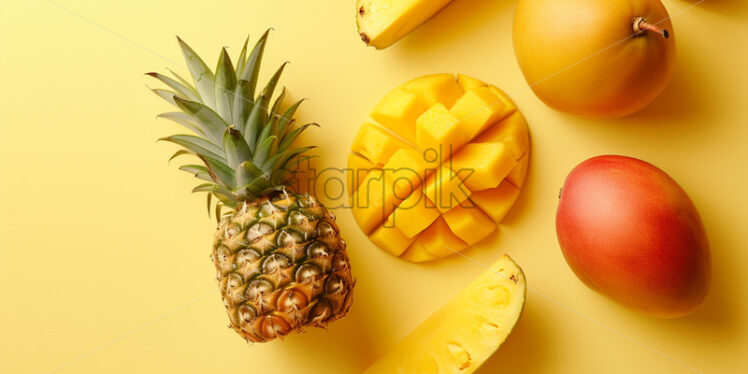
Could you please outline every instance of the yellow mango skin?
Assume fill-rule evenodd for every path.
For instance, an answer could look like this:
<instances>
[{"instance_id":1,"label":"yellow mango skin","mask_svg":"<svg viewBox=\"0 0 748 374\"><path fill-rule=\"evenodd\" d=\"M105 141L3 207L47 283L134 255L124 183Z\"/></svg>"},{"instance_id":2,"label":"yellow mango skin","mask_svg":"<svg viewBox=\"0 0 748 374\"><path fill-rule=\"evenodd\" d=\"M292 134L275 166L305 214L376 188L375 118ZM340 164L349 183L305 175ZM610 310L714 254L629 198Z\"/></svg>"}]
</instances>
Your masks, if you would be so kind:
<instances>
[{"instance_id":1,"label":"yellow mango skin","mask_svg":"<svg viewBox=\"0 0 748 374\"><path fill-rule=\"evenodd\" d=\"M471 192L462 182L458 175L450 169L446 167L442 167L429 177L424 185L423 190L424 195L439 211L443 213L458 205L464 201L470 196Z\"/></svg>"},{"instance_id":2,"label":"yellow mango skin","mask_svg":"<svg viewBox=\"0 0 748 374\"><path fill-rule=\"evenodd\" d=\"M369 237L370 240L381 249L396 257L401 255L415 240L415 238L410 238L404 235L400 230L395 227L393 222L386 221L386 223L375 230Z\"/></svg>"},{"instance_id":3,"label":"yellow mango skin","mask_svg":"<svg viewBox=\"0 0 748 374\"><path fill-rule=\"evenodd\" d=\"M526 282L523 272L509 256L504 255L487 270L450 301L424 321L390 351L366 370L364 374L392 374L397 373L410 374L473 373L497 350L506 339L521 316L526 293Z\"/></svg>"},{"instance_id":4,"label":"yellow mango skin","mask_svg":"<svg viewBox=\"0 0 748 374\"><path fill-rule=\"evenodd\" d=\"M458 124L461 120L453 114L441 103L437 103L419 117L416 122L416 131L417 145L420 150L436 152L443 161L450 158L460 147L466 143L469 139Z\"/></svg>"},{"instance_id":5,"label":"yellow mango skin","mask_svg":"<svg viewBox=\"0 0 748 374\"><path fill-rule=\"evenodd\" d=\"M517 162L512 154L504 143L499 142L497 143L471 143L466 145L449 161L451 169L463 179L465 185L473 192L491 188L497 187L511 171L517 166Z\"/></svg>"},{"instance_id":6,"label":"yellow mango skin","mask_svg":"<svg viewBox=\"0 0 748 374\"><path fill-rule=\"evenodd\" d=\"M417 237L413 245L416 243L424 248L427 253L438 258L445 257L453 254L458 253L467 248L468 244L456 236L450 229L446 222L442 217L438 217L432 224Z\"/></svg>"},{"instance_id":7,"label":"yellow mango skin","mask_svg":"<svg viewBox=\"0 0 748 374\"><path fill-rule=\"evenodd\" d=\"M388 218L406 237L413 238L424 230L434 222L439 216L439 211L435 209L429 201L424 196L421 189L417 189L396 208Z\"/></svg>"},{"instance_id":8,"label":"yellow mango skin","mask_svg":"<svg viewBox=\"0 0 748 374\"><path fill-rule=\"evenodd\" d=\"M518 165L507 175L506 180L515 186L516 188L521 189L525 181L528 172L529 166L529 153L527 153L518 160L517 159Z\"/></svg>"},{"instance_id":9,"label":"yellow mango skin","mask_svg":"<svg viewBox=\"0 0 748 374\"><path fill-rule=\"evenodd\" d=\"M457 80L460 87L462 88L463 92L467 92L472 89L484 87L488 87L486 83L482 81L472 77L457 73Z\"/></svg>"},{"instance_id":10,"label":"yellow mango skin","mask_svg":"<svg viewBox=\"0 0 748 374\"><path fill-rule=\"evenodd\" d=\"M672 78L675 58L675 41L672 25L665 8L659 0L619 0L599 1L577 0L521 0L516 7L513 30L513 42L516 57L527 82L538 97L549 106L561 111L592 118L620 118L644 108L662 92ZM647 21L669 31L669 39L648 31L634 38L633 19L639 16L644 17Z\"/></svg>"},{"instance_id":11,"label":"yellow mango skin","mask_svg":"<svg viewBox=\"0 0 748 374\"><path fill-rule=\"evenodd\" d=\"M370 114L375 121L399 135L412 144L416 144L416 120L427 108L422 106L416 94L407 91L403 89L396 89L389 93L378 102Z\"/></svg>"},{"instance_id":12,"label":"yellow mango skin","mask_svg":"<svg viewBox=\"0 0 748 374\"><path fill-rule=\"evenodd\" d=\"M450 108L464 93L458 83L454 75L443 73L423 76L412 80L403 85L404 89L417 95L418 98L424 108L429 108L439 103L445 106L446 108Z\"/></svg>"},{"instance_id":13,"label":"yellow mango skin","mask_svg":"<svg viewBox=\"0 0 748 374\"><path fill-rule=\"evenodd\" d=\"M490 189L474 192L470 195L470 200L497 224L500 223L513 206L521 191L508 181L503 181L498 187Z\"/></svg>"},{"instance_id":14,"label":"yellow mango skin","mask_svg":"<svg viewBox=\"0 0 748 374\"><path fill-rule=\"evenodd\" d=\"M381 169L381 164L379 167L367 159L355 153L349 153L348 159L346 172L347 182L348 189L347 187L349 198L355 192L364 180L367 174L373 169L377 168Z\"/></svg>"},{"instance_id":15,"label":"yellow mango skin","mask_svg":"<svg viewBox=\"0 0 748 374\"><path fill-rule=\"evenodd\" d=\"M529 150L530 146L529 131L526 122L523 117L519 112L516 112L506 117L476 138L473 142L504 142L517 160Z\"/></svg>"},{"instance_id":16,"label":"yellow mango skin","mask_svg":"<svg viewBox=\"0 0 748 374\"><path fill-rule=\"evenodd\" d=\"M365 43L378 49L386 48L401 39L437 13L453 0L357 0L356 5L356 18L359 34Z\"/></svg>"},{"instance_id":17,"label":"yellow mango skin","mask_svg":"<svg viewBox=\"0 0 748 374\"><path fill-rule=\"evenodd\" d=\"M487 87L480 87L471 89L458 99L449 111L456 116L460 120L458 124L460 131L467 139L471 139L482 132L487 128L493 125L507 114L506 104Z\"/></svg>"},{"instance_id":18,"label":"yellow mango skin","mask_svg":"<svg viewBox=\"0 0 748 374\"><path fill-rule=\"evenodd\" d=\"M399 149L404 148L411 148L407 144L395 137L376 125L367 122L362 125L354 139L351 150L358 153L366 158L373 163L378 164L383 164L388 161L391 156Z\"/></svg>"},{"instance_id":19,"label":"yellow mango skin","mask_svg":"<svg viewBox=\"0 0 748 374\"><path fill-rule=\"evenodd\" d=\"M469 245L473 245L487 237L496 229L496 226L490 217L485 214L477 207L465 207L459 205L442 215L450 230L459 238Z\"/></svg>"}]
</instances>

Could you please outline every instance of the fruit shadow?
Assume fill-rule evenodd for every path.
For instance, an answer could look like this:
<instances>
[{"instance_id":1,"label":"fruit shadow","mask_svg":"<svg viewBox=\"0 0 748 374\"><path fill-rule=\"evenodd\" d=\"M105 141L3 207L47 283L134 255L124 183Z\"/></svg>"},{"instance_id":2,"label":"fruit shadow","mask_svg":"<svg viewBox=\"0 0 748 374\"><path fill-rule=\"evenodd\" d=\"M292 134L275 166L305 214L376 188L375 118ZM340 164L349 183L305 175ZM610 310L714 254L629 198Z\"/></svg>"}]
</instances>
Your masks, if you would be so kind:
<instances>
[{"instance_id":1,"label":"fruit shadow","mask_svg":"<svg viewBox=\"0 0 748 374\"><path fill-rule=\"evenodd\" d=\"M543 364L549 362L546 358L550 354L548 347L544 342L548 341L548 333L540 306L533 302L532 298L528 296L523 312L517 324L507 339L493 356L491 356L475 374L500 373L546 373L549 369Z\"/></svg>"},{"instance_id":2,"label":"fruit shadow","mask_svg":"<svg viewBox=\"0 0 748 374\"><path fill-rule=\"evenodd\" d=\"M514 2L506 0L455 0L429 20L392 47L400 51L405 51L409 54L415 56L424 51L444 48L446 45L459 43L461 41L469 40L474 30L500 13L514 8ZM512 25L507 25L510 29Z\"/></svg>"}]
</instances>

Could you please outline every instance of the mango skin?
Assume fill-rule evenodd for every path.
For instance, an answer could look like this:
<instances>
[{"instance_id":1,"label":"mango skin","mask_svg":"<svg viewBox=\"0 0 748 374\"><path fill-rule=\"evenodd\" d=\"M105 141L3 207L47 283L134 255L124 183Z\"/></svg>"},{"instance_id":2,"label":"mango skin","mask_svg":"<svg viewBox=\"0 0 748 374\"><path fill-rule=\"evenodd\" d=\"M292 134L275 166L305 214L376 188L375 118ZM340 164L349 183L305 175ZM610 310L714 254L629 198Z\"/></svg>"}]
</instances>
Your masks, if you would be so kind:
<instances>
[{"instance_id":1,"label":"mango skin","mask_svg":"<svg viewBox=\"0 0 748 374\"><path fill-rule=\"evenodd\" d=\"M711 266L708 240L699 214L685 191L667 174L653 165L637 159L623 156L598 156L583 162L573 169L566 180L561 193L556 218L556 230L559 243L566 261L574 272L586 285L622 305L656 317L669 318L681 317L692 312L703 302L709 289Z\"/></svg>"}]
</instances>

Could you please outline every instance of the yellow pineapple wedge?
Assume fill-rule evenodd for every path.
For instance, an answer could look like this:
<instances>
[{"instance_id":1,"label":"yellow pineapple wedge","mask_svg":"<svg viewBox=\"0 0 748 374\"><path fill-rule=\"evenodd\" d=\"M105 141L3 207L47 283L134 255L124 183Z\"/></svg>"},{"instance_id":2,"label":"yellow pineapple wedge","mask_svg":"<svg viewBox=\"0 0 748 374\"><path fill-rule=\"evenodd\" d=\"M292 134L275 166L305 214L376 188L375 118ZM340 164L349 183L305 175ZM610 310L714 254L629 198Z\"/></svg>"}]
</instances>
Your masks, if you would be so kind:
<instances>
[{"instance_id":1,"label":"yellow pineapple wedge","mask_svg":"<svg viewBox=\"0 0 748 374\"><path fill-rule=\"evenodd\" d=\"M408 34L437 13L453 0L358 0L356 4L357 13L356 17L359 35L366 44L381 49L388 47Z\"/></svg>"},{"instance_id":2,"label":"yellow pineapple wedge","mask_svg":"<svg viewBox=\"0 0 748 374\"><path fill-rule=\"evenodd\" d=\"M441 373L471 373L478 369L499 347L509 335L519 318L525 301L526 284L523 272L508 255L504 255L485 272L453 299L422 323L387 354L365 371L366 374L416 373L420 374Z\"/></svg>"}]
</instances>

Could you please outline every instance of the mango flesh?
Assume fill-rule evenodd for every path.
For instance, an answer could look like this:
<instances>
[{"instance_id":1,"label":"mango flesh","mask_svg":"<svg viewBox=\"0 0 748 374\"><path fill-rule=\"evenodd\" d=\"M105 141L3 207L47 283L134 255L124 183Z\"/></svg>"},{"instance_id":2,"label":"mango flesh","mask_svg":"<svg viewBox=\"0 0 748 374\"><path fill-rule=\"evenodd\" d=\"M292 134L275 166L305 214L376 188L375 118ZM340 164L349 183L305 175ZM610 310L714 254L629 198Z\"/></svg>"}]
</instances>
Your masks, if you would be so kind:
<instances>
[{"instance_id":1,"label":"mango flesh","mask_svg":"<svg viewBox=\"0 0 748 374\"><path fill-rule=\"evenodd\" d=\"M349 160L348 176L359 175L359 179L347 178L353 214L359 226L380 249L408 261L418 262L435 260L465 249L491 234L515 202L528 170L530 141L526 122L509 97L497 87L465 75L433 74L411 80L391 91L378 102L370 114L375 123L364 123L356 135Z\"/></svg>"},{"instance_id":2,"label":"mango flesh","mask_svg":"<svg viewBox=\"0 0 748 374\"><path fill-rule=\"evenodd\" d=\"M453 0L357 0L356 5L356 18L359 34L364 42L379 49L386 48L411 32L438 12Z\"/></svg>"},{"instance_id":3,"label":"mango flesh","mask_svg":"<svg viewBox=\"0 0 748 374\"><path fill-rule=\"evenodd\" d=\"M521 269L505 254L485 272L450 301L418 326L389 352L367 369L364 373L369 374L415 373L422 374L453 373L473 373L497 350L511 332L521 314L524 304L526 288L525 278Z\"/></svg>"},{"instance_id":4,"label":"mango flesh","mask_svg":"<svg viewBox=\"0 0 748 374\"><path fill-rule=\"evenodd\" d=\"M574 273L588 286L622 305L650 315L668 318L683 316L692 312L702 303L708 291L710 280L710 259L709 246L704 228L697 210L684 190L662 170L641 160L622 156L600 156L585 161L573 169L564 183L556 216L556 231L563 254Z\"/></svg>"}]
</instances>

